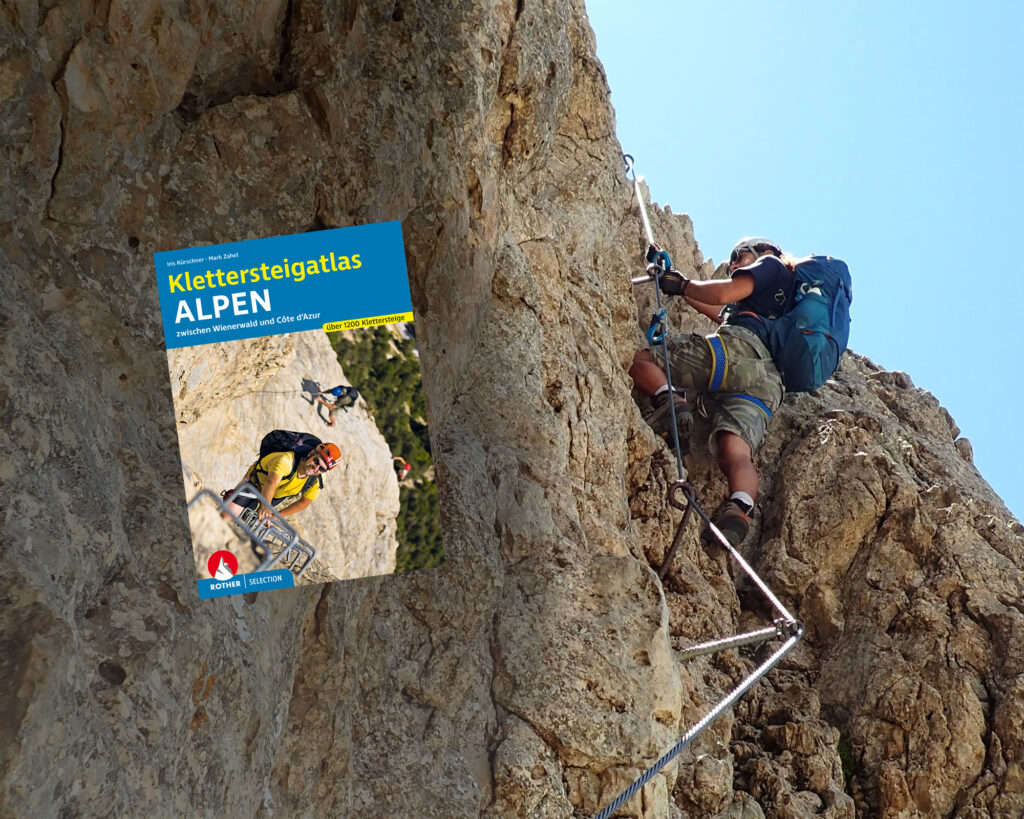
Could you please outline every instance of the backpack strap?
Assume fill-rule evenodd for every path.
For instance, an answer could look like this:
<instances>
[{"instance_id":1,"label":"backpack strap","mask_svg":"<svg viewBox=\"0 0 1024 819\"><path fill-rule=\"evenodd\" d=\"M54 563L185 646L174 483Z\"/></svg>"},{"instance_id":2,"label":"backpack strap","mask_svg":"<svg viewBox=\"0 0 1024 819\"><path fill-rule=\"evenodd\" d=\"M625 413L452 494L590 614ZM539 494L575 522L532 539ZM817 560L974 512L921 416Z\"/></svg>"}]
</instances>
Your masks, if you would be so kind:
<instances>
[{"instance_id":1,"label":"backpack strap","mask_svg":"<svg viewBox=\"0 0 1024 819\"><path fill-rule=\"evenodd\" d=\"M286 476L282 478L282 482L283 481L291 480L295 475L298 469L300 461L301 460L297 452L291 452L293 459L293 466L290 472Z\"/></svg>"},{"instance_id":2,"label":"backpack strap","mask_svg":"<svg viewBox=\"0 0 1024 819\"><path fill-rule=\"evenodd\" d=\"M269 475L269 471L262 468L262 463L263 457L259 457L252 471L254 478L256 474L261 473L264 475ZM260 488L262 488L260 485L261 481L256 485Z\"/></svg>"},{"instance_id":3,"label":"backpack strap","mask_svg":"<svg viewBox=\"0 0 1024 819\"><path fill-rule=\"evenodd\" d=\"M318 482L321 491L324 485L322 473L316 475L310 476L306 479L302 489L294 494L275 499L275 503L302 495L310 488L311 484ZM291 453L297 458L293 470L287 476L282 478L282 482L292 479L297 471L299 458L295 453Z\"/></svg>"},{"instance_id":4,"label":"backpack strap","mask_svg":"<svg viewBox=\"0 0 1024 819\"><path fill-rule=\"evenodd\" d=\"M293 452L289 452L293 457L293 466L290 472L281 478L281 482L285 482L292 479L297 471L300 459L297 453ZM258 472L269 477L269 471L265 469L261 468L263 459L274 453L268 453L268 455L258 459L255 467L253 470L254 474ZM262 490L262 486L258 487Z\"/></svg>"},{"instance_id":5,"label":"backpack strap","mask_svg":"<svg viewBox=\"0 0 1024 819\"><path fill-rule=\"evenodd\" d=\"M311 484L318 482L321 490L323 489L323 480L322 475L318 474L307 478L301 490L293 495L287 496L288 498L297 497L305 493L309 489Z\"/></svg>"},{"instance_id":6,"label":"backpack strap","mask_svg":"<svg viewBox=\"0 0 1024 819\"><path fill-rule=\"evenodd\" d=\"M323 489L323 477L321 473L316 475L310 476L306 479L302 489L295 495L300 495L306 491L313 482L319 482L319 488ZM294 461L294 465L292 470L287 477L282 479L282 481L292 479L297 471L301 460L297 453L293 453Z\"/></svg>"}]
</instances>

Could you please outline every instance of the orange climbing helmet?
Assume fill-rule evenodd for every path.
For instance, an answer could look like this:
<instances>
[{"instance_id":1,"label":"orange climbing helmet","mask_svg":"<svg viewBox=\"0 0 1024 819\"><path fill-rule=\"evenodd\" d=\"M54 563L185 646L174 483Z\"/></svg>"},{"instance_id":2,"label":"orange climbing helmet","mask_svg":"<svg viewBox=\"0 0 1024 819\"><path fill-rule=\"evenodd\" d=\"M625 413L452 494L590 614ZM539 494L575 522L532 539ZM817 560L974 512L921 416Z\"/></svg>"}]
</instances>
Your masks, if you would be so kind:
<instances>
[{"instance_id":1,"label":"orange climbing helmet","mask_svg":"<svg viewBox=\"0 0 1024 819\"><path fill-rule=\"evenodd\" d=\"M335 443L329 442L324 442L317 446L314 451L324 463L327 470L333 469L339 461L341 456L340 448Z\"/></svg>"}]
</instances>

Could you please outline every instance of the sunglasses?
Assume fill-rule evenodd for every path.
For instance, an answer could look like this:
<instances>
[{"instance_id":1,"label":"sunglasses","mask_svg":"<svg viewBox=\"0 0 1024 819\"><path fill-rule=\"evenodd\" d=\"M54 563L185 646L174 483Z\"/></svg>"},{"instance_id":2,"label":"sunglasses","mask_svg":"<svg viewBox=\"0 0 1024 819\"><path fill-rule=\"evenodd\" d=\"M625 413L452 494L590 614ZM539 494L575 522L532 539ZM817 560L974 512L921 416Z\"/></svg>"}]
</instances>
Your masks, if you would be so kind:
<instances>
[{"instance_id":1,"label":"sunglasses","mask_svg":"<svg viewBox=\"0 0 1024 819\"><path fill-rule=\"evenodd\" d=\"M313 459L309 466L317 471L327 471L331 468L321 456L317 455Z\"/></svg>"},{"instance_id":2,"label":"sunglasses","mask_svg":"<svg viewBox=\"0 0 1024 819\"><path fill-rule=\"evenodd\" d=\"M757 253L756 249L750 246L743 246L733 249L730 256L730 263L736 263L744 252L748 252L753 253L756 257Z\"/></svg>"}]
</instances>

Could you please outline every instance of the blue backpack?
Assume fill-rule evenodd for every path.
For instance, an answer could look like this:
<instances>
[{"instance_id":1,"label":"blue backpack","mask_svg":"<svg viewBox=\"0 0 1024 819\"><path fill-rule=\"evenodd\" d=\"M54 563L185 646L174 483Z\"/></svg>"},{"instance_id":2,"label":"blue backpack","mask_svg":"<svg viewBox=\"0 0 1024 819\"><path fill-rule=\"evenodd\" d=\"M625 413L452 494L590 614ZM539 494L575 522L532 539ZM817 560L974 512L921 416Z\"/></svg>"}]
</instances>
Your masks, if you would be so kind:
<instances>
[{"instance_id":1,"label":"blue backpack","mask_svg":"<svg viewBox=\"0 0 1024 819\"><path fill-rule=\"evenodd\" d=\"M334 404L336 408L346 409L355 405L356 401L359 397L359 391L353 386L340 385L329 391L336 397Z\"/></svg>"},{"instance_id":2,"label":"blue backpack","mask_svg":"<svg viewBox=\"0 0 1024 819\"><path fill-rule=\"evenodd\" d=\"M852 283L847 264L830 256L811 256L798 261L795 267L794 287L791 304L787 312L777 319L766 319L767 344L787 392L807 392L821 387L836 371L848 343L850 327L850 306L852 302Z\"/></svg>"}]
</instances>

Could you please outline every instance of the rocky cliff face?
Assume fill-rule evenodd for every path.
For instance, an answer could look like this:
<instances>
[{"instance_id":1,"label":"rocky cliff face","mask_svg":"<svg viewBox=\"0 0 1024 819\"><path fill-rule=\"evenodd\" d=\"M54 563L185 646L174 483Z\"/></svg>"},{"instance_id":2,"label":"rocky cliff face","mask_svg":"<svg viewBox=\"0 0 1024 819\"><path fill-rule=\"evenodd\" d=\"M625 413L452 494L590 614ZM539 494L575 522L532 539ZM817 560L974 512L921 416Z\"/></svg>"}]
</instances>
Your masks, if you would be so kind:
<instances>
[{"instance_id":1,"label":"rocky cliff face","mask_svg":"<svg viewBox=\"0 0 1024 819\"><path fill-rule=\"evenodd\" d=\"M4 450L15 455L0 467L5 503L0 708L1 812L7 815L128 815L145 808L172 815L457 816L589 816L623 789L757 659L746 650L678 665L671 648L749 625L757 607L718 554L703 551L690 531L662 584L655 575L679 518L664 502L673 460L640 419L625 372L649 309L628 287L642 243L616 143L607 89L581 3L291 3L6 4L0 11L2 156L0 318ZM907 377L850 354L838 378L817 394L787 399L760 455L765 492L749 554L808 630L798 650L628 805L621 816L1011 817L1024 811L1024 626L1021 528L974 469L951 418ZM409 575L205 602L196 599L181 502L180 464L150 254L157 249L381 220L403 220L447 538L445 568ZM655 211L656 233L691 273L710 276L687 219ZM699 446L688 475L710 506L724 487Z\"/></svg>"}]
</instances>

